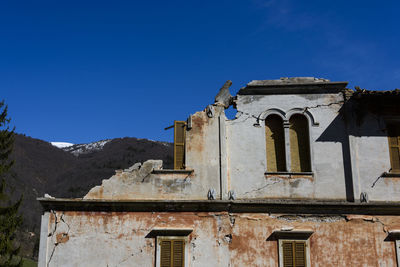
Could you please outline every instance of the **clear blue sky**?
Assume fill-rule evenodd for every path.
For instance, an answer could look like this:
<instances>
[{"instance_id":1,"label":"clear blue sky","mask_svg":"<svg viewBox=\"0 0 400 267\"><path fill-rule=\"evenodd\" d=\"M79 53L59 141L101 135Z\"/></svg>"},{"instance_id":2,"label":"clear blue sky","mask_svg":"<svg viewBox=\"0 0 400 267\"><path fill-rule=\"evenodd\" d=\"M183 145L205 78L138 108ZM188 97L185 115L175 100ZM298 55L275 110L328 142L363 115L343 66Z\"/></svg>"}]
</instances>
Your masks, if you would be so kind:
<instances>
[{"instance_id":1,"label":"clear blue sky","mask_svg":"<svg viewBox=\"0 0 400 267\"><path fill-rule=\"evenodd\" d=\"M53 1L0 1L0 99L5 99L17 132L48 141L62 141L82 143L103 139L127 136L172 141L172 130L164 132L163 128L172 124L174 119L185 120L189 115L213 102L214 96L227 79L233 80L232 94L252 79L274 79L287 76L309 76L322 77L337 81L347 80L351 89L356 85L369 89L394 89L400 87L400 1L298 1L292 0L215 1Z\"/></svg>"}]
</instances>

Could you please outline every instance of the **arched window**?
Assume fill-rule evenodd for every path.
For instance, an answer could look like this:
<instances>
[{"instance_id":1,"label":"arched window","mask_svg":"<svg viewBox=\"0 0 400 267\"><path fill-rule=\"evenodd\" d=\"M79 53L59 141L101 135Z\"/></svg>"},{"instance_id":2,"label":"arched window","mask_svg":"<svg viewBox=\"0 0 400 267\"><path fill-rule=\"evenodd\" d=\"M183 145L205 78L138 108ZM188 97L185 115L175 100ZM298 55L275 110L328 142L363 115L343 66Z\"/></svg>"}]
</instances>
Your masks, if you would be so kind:
<instances>
[{"instance_id":1,"label":"arched window","mask_svg":"<svg viewBox=\"0 0 400 267\"><path fill-rule=\"evenodd\" d=\"M299 114L295 114L290 117L289 121L290 125L289 129L290 141L291 168L291 172L311 172L310 152L309 137L308 122L307 118L303 115Z\"/></svg>"},{"instance_id":2,"label":"arched window","mask_svg":"<svg viewBox=\"0 0 400 267\"><path fill-rule=\"evenodd\" d=\"M265 121L266 146L267 156L267 171L269 172L286 171L285 146L284 130L283 125L283 121L281 117L273 114L268 116Z\"/></svg>"}]
</instances>

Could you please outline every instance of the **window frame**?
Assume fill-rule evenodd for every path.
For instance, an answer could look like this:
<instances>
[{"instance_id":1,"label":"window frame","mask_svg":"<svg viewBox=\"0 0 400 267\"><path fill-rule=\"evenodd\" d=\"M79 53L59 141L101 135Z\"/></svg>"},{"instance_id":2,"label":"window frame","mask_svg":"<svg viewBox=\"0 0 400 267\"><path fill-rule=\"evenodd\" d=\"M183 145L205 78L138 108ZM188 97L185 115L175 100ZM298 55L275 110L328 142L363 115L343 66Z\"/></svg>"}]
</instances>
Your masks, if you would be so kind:
<instances>
[{"instance_id":1,"label":"window frame","mask_svg":"<svg viewBox=\"0 0 400 267\"><path fill-rule=\"evenodd\" d=\"M319 122L316 121L314 117L310 112L303 109L297 108L291 109L286 112L276 108L272 108L262 112L258 118L258 121L261 120L265 122L261 124L264 129L265 157L265 175L299 175L314 176L314 154L313 147L312 128L320 126ZM308 130L308 154L310 167L310 171L302 172L296 172L292 171L291 163L290 134L290 130L289 132L290 125L289 121L292 116L297 114L304 116L307 122ZM285 145L286 171L282 171L272 172L268 170L267 148L266 141L267 143L266 129L266 125L265 121L269 115L276 115L280 116L283 120L284 139Z\"/></svg>"},{"instance_id":2,"label":"window frame","mask_svg":"<svg viewBox=\"0 0 400 267\"><path fill-rule=\"evenodd\" d=\"M186 135L187 123L184 121L174 121L174 145L173 143L174 151L174 170L182 170L186 169L185 165L186 161ZM178 134L181 130L182 140L178 140ZM182 153L179 158L178 148L180 148ZM183 141L184 142L179 142L179 141Z\"/></svg>"},{"instance_id":3,"label":"window frame","mask_svg":"<svg viewBox=\"0 0 400 267\"><path fill-rule=\"evenodd\" d=\"M188 267L189 265L189 256L188 258L189 252L189 243L188 236L156 236L156 267L161 267L161 242L165 240L171 241L172 240L180 240L184 241L184 251L183 266Z\"/></svg>"},{"instance_id":4,"label":"window frame","mask_svg":"<svg viewBox=\"0 0 400 267\"><path fill-rule=\"evenodd\" d=\"M310 261L310 244L309 239L297 239L283 238L279 238L278 240L278 244L279 262L279 267L284 267L283 256L283 242L301 242L305 243L305 253L306 267L310 267L311 266Z\"/></svg>"},{"instance_id":5,"label":"window frame","mask_svg":"<svg viewBox=\"0 0 400 267\"><path fill-rule=\"evenodd\" d=\"M309 118L305 115L300 113L292 113L288 119L288 131L287 129L288 134L287 137L289 145L287 149L290 156L290 161L289 159L290 165L290 172L295 173L312 173L313 168L311 150L311 126ZM309 170L307 170L293 171L292 157L295 156L292 154L291 137L291 127L292 125L290 121L294 116L299 116L303 117L306 121L307 128L306 131L306 137L307 145L306 143L307 148L306 155L309 166ZM301 162L301 154L299 151L299 162ZM299 140L297 137L297 141Z\"/></svg>"},{"instance_id":6,"label":"window frame","mask_svg":"<svg viewBox=\"0 0 400 267\"><path fill-rule=\"evenodd\" d=\"M389 174L400 175L400 169L393 169L394 164L393 161L394 156L392 155L391 146L392 148L389 133L389 129L392 124L395 128L400 128L400 119L386 119L385 123L386 123L388 148L389 155L390 169ZM399 144L399 148L400 150L400 129L397 133L397 137ZM400 162L397 163L400 165Z\"/></svg>"},{"instance_id":7,"label":"window frame","mask_svg":"<svg viewBox=\"0 0 400 267\"><path fill-rule=\"evenodd\" d=\"M287 139L285 127L285 118L281 118L283 117L277 114L273 113L268 115L267 115L264 120L265 145L266 151L266 170L271 173L274 172L283 172L287 173L288 172L287 153L287 145L286 141ZM277 171L272 171L270 165L269 167L269 162L270 160L268 156L269 154L268 149L269 149L267 132L269 127L267 125L268 121L268 117L276 116L278 118L282 121L282 133L281 131L283 142L283 149L284 165L282 170L279 169L279 163L276 162ZM277 156L276 143L278 141L274 141L274 145L273 152L275 155L275 161L277 161L278 160ZM273 134L273 131L270 132Z\"/></svg>"}]
</instances>

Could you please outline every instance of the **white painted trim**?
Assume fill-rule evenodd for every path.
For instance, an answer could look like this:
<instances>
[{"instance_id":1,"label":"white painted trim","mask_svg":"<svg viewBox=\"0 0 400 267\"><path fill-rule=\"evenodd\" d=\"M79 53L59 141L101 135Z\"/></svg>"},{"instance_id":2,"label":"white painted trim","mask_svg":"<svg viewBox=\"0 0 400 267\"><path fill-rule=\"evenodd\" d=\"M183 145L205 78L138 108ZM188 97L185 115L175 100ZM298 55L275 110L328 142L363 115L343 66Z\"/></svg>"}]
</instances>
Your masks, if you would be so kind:
<instances>
[{"instance_id":1,"label":"white painted trim","mask_svg":"<svg viewBox=\"0 0 400 267\"><path fill-rule=\"evenodd\" d=\"M306 116L308 120L310 123L310 125L315 127L319 126L319 123L315 121L315 119L311 112L307 110L300 108L293 108L286 112L286 117L288 121L292 115L298 114Z\"/></svg>"},{"instance_id":2,"label":"white painted trim","mask_svg":"<svg viewBox=\"0 0 400 267\"><path fill-rule=\"evenodd\" d=\"M282 110L278 108L272 108L267 110L266 110L259 115L258 118L260 120L265 120L267 116L272 115L277 115L281 117L283 121L285 121L287 120L286 115L286 113Z\"/></svg>"},{"instance_id":3,"label":"white painted trim","mask_svg":"<svg viewBox=\"0 0 400 267\"><path fill-rule=\"evenodd\" d=\"M399 267L400 267L400 240L395 240L396 251L397 265Z\"/></svg>"}]
</instances>

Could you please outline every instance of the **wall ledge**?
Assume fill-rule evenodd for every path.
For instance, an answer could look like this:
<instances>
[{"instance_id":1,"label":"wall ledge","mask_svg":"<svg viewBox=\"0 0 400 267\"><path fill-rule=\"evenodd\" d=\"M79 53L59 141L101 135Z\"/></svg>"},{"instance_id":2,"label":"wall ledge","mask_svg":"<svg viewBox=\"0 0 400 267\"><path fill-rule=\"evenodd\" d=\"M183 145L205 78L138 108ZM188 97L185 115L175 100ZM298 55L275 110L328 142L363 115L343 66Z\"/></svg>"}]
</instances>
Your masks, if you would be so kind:
<instances>
[{"instance_id":1,"label":"wall ledge","mask_svg":"<svg viewBox=\"0 0 400 267\"><path fill-rule=\"evenodd\" d=\"M190 174L194 172L194 170L192 169L175 170L173 170L175 169L160 169L156 170L153 170L152 173L155 174Z\"/></svg>"},{"instance_id":2,"label":"wall ledge","mask_svg":"<svg viewBox=\"0 0 400 267\"><path fill-rule=\"evenodd\" d=\"M379 215L400 215L400 202L378 202L360 203L332 200L321 200L317 201L313 200L275 199L257 199L235 200L231 201L223 200L106 200L46 198L39 198L38 200L45 211L53 210L60 211L78 211L99 212L103 211L110 212L220 212L243 213L276 213L299 214L322 214L326 215L333 214L339 214L343 215L348 214Z\"/></svg>"}]
</instances>

